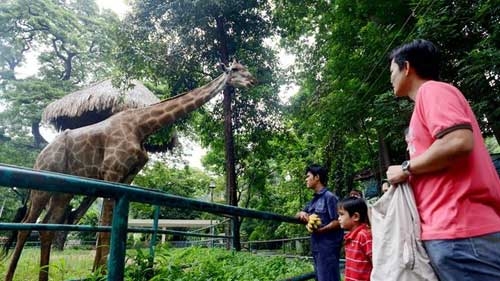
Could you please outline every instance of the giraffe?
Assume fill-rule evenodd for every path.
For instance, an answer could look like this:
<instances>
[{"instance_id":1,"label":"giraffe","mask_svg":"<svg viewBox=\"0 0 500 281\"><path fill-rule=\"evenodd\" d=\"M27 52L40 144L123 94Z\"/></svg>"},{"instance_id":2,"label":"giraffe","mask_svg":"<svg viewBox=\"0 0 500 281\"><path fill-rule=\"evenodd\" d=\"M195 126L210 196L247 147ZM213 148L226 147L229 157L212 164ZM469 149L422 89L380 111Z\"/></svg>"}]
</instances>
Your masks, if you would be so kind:
<instances>
[{"instance_id":1,"label":"giraffe","mask_svg":"<svg viewBox=\"0 0 500 281\"><path fill-rule=\"evenodd\" d=\"M130 184L137 173L141 170L148 160L148 156L143 146L143 142L147 137L163 127L171 124L180 118L200 107L221 91L228 85L240 88L246 88L255 84L256 80L246 68L234 60L228 67L221 64L223 74L201 87L149 106L137 109L129 109L116 114L98 123L72 130L66 130L39 153L33 169L45 170L110 181ZM65 210L74 195L68 194L31 190L26 214L23 219L22 223L34 223L41 214L43 210L47 207L42 223L58 223L62 220ZM54 231L40 231L41 250L40 261L39 281L47 281L51 246L54 235ZM102 270L106 264L106 258L109 251L110 233L99 233L93 270ZM19 231L17 235L17 241L5 280L12 281L23 247L29 235L29 231ZM100 225L110 225L115 200L105 199L101 215Z\"/></svg>"}]
</instances>

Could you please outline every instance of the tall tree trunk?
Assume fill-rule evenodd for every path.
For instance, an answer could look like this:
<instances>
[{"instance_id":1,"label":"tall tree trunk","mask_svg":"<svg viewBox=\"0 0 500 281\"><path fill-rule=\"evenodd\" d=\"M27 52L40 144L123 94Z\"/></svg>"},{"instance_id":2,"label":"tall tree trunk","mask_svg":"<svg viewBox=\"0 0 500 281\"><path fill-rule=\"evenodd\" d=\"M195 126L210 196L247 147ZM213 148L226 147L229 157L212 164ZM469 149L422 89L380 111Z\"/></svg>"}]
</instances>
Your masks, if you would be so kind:
<instances>
[{"instance_id":1,"label":"tall tree trunk","mask_svg":"<svg viewBox=\"0 0 500 281\"><path fill-rule=\"evenodd\" d=\"M384 137L381 132L378 132L379 153L379 168L380 176L385 179L385 174L386 170L390 164L389 152L388 151L387 144L385 141Z\"/></svg>"},{"instance_id":2,"label":"tall tree trunk","mask_svg":"<svg viewBox=\"0 0 500 281\"><path fill-rule=\"evenodd\" d=\"M236 181L235 162L234 141L232 127L232 117L231 98L233 89L227 87L224 91L224 97L223 102L224 106L224 124L225 146L226 172L226 187L227 203L232 206L237 206L236 195ZM233 246L236 250L240 250L236 247L240 244L236 237L240 238L239 237L239 229L234 228L240 224L235 223L238 219L237 217L233 217L232 227L229 228L228 235L233 234Z\"/></svg>"},{"instance_id":3,"label":"tall tree trunk","mask_svg":"<svg viewBox=\"0 0 500 281\"><path fill-rule=\"evenodd\" d=\"M33 121L31 125L31 129L34 139L34 146L37 148L39 148L47 144L48 143L43 137L40 133L39 129L39 125L40 125L39 121Z\"/></svg>"},{"instance_id":4,"label":"tall tree trunk","mask_svg":"<svg viewBox=\"0 0 500 281\"><path fill-rule=\"evenodd\" d=\"M233 206L237 206L237 185L235 167L236 162L235 157L234 141L232 123L232 97L234 90L231 86L224 89L223 99L224 121L225 152L226 168L226 193L228 204ZM216 18L217 27L220 43L220 49L219 47L222 62L227 65L229 62L229 57L227 45L225 25L225 19L221 16ZM232 230L233 238L233 248L238 251L241 250L238 217L233 217ZM225 235L230 235L231 233L230 229L228 228Z\"/></svg>"}]
</instances>

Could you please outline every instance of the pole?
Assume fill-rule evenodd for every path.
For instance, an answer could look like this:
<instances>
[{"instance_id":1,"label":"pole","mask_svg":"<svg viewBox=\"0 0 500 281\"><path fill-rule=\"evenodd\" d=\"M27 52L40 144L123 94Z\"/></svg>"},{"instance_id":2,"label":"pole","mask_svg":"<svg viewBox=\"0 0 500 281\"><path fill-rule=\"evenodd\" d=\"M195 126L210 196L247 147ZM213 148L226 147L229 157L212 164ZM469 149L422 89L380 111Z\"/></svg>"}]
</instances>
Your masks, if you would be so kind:
<instances>
[{"instance_id":1,"label":"pole","mask_svg":"<svg viewBox=\"0 0 500 281\"><path fill-rule=\"evenodd\" d=\"M211 202L212 204L213 202L213 192L216 186L214 181L211 181L209 185L210 190ZM212 219L212 215L210 215L210 234L213 235L215 233L213 224ZM211 237L211 248L215 247L214 246L214 237Z\"/></svg>"},{"instance_id":2,"label":"pole","mask_svg":"<svg viewBox=\"0 0 500 281\"><path fill-rule=\"evenodd\" d=\"M129 202L128 198L122 195L117 199L113 214L112 223L111 244L108 262L108 274L107 281L124 280L124 276L126 245L128 222Z\"/></svg>"},{"instance_id":3,"label":"pole","mask_svg":"<svg viewBox=\"0 0 500 281\"><path fill-rule=\"evenodd\" d=\"M0 209L0 219L2 216L4 208L7 198L5 198Z\"/></svg>"}]
</instances>

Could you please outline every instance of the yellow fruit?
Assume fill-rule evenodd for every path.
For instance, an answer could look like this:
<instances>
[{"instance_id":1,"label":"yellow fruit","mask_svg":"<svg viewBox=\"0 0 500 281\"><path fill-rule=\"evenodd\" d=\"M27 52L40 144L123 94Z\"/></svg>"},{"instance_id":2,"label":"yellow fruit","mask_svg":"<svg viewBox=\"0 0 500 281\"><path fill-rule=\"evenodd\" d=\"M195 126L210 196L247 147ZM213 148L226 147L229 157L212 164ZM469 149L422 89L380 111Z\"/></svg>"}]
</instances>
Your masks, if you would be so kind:
<instances>
[{"instance_id":1,"label":"yellow fruit","mask_svg":"<svg viewBox=\"0 0 500 281\"><path fill-rule=\"evenodd\" d=\"M321 220L318 216L317 214L312 214L309 216L308 223L316 226L316 228L321 225Z\"/></svg>"},{"instance_id":2,"label":"yellow fruit","mask_svg":"<svg viewBox=\"0 0 500 281\"><path fill-rule=\"evenodd\" d=\"M313 230L309 224L306 225L306 228L310 234L311 232L312 234Z\"/></svg>"}]
</instances>

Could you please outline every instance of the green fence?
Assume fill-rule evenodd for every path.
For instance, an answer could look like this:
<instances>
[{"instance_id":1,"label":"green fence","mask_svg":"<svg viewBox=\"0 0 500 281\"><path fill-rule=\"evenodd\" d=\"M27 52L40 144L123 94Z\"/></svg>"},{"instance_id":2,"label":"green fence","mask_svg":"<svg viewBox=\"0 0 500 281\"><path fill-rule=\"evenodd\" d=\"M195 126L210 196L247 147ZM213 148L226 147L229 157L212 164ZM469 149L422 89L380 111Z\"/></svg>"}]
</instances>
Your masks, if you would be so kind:
<instances>
[{"instance_id":1,"label":"green fence","mask_svg":"<svg viewBox=\"0 0 500 281\"><path fill-rule=\"evenodd\" d=\"M173 195L164 192L121 184L51 172L41 171L13 166L0 164L0 186L35 189L51 192L60 192L98 197L114 198L116 202L113 214L112 227L97 226L42 224L30 224L0 223L0 230L54 230L77 231L111 232L111 242L108 263L108 280L123 280L125 260L127 232L164 233L170 234L177 232L170 230L159 230L156 224L154 228L128 228L128 215L130 202L135 202L201 211L233 217L244 217L300 224L296 218L267 212L258 211L220 204L200 201ZM314 273L292 278L287 280L308 280L314 277ZM213 235L192 233L188 235L204 237L213 237ZM234 237L224 237L230 239Z\"/></svg>"}]
</instances>

